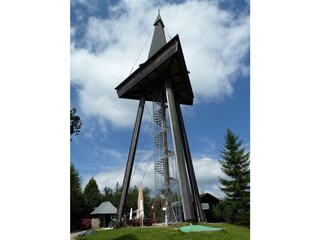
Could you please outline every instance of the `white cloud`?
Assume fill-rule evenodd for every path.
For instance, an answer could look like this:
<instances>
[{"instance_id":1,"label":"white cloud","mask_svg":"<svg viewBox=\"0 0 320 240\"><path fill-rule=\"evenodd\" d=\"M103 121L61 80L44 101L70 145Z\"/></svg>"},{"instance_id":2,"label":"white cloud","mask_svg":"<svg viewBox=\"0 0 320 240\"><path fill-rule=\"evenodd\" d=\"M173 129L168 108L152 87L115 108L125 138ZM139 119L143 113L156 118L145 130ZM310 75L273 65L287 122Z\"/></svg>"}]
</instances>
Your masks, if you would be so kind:
<instances>
[{"instance_id":1,"label":"white cloud","mask_svg":"<svg viewBox=\"0 0 320 240\"><path fill-rule=\"evenodd\" d=\"M97 116L110 122L113 126L122 127L132 126L138 102L124 99L118 99L114 88L127 77L149 34L153 29L152 23L156 17L157 9L153 1L129 1L125 0L107 10L115 17L108 19L99 19L92 16L89 20L83 41L85 48L76 48L73 42L71 46L71 81L79 87L79 99L82 112L87 116ZM242 59L249 51L249 17L245 16L235 20L230 13L218 9L213 1L188 1L181 4L162 4L161 11L162 18L171 36L179 33L187 66L190 71L191 83L198 102L218 99L232 95L233 91L232 85L234 72L248 73L248 69L242 63ZM146 61L151 38L137 64ZM73 36L78 28L76 27L72 29Z\"/></svg>"},{"instance_id":2,"label":"white cloud","mask_svg":"<svg viewBox=\"0 0 320 240\"><path fill-rule=\"evenodd\" d=\"M75 49L72 44L71 51L71 76L72 82L76 84L80 87L79 94L79 99L82 112L86 115L101 117L108 120L117 126L127 126L132 125L132 120L135 114L132 108L137 108L137 103L133 101L125 101L121 99L118 99L114 89L118 82L123 78L121 69L123 65L120 58L116 58L109 56L110 52L104 52L104 54L99 55L95 55L84 49ZM113 59L109 64L107 59Z\"/></svg>"},{"instance_id":3,"label":"white cloud","mask_svg":"<svg viewBox=\"0 0 320 240\"><path fill-rule=\"evenodd\" d=\"M211 158L209 157L201 157L203 158L193 160L194 169L199 189L199 192L208 192L215 196L219 198L223 198L223 194L219 188L220 184L219 181L219 177L226 178L226 176L221 170L219 161Z\"/></svg>"},{"instance_id":4,"label":"white cloud","mask_svg":"<svg viewBox=\"0 0 320 240\"><path fill-rule=\"evenodd\" d=\"M85 6L89 11L95 11L98 6L98 0L71 0L71 6L75 5L76 4L81 4Z\"/></svg>"},{"instance_id":5,"label":"white cloud","mask_svg":"<svg viewBox=\"0 0 320 240\"><path fill-rule=\"evenodd\" d=\"M217 160L207 157L202 158L193 160L193 164L198 186L200 193L204 192L208 192L215 196L219 198L223 198L223 194L219 188L220 183L218 177L226 177L221 171L219 162ZM146 151L144 155L145 157L141 159L137 165L135 163L133 170L131 182L130 186L139 186L140 182L142 181L143 186L151 189L154 189L154 165L151 151ZM125 169L120 166L118 167L109 167L107 170L98 172L98 173L92 176L84 176L83 181L83 187L87 184L90 178L92 177L96 180L98 185L101 192L103 192L103 188L107 186L113 188L114 188L117 182L122 186L124 174ZM153 190L152 195L156 192ZM151 157L151 161L149 161Z\"/></svg>"},{"instance_id":6,"label":"white cloud","mask_svg":"<svg viewBox=\"0 0 320 240\"><path fill-rule=\"evenodd\" d=\"M90 178L92 177L96 180L98 185L101 192L103 192L104 187L108 186L109 187L114 188L117 182L122 186L125 168L121 167L109 167L108 170L99 172L93 176L86 175L83 179L83 188L87 184ZM137 165L134 165L133 170L130 186L135 186L133 185L139 186L142 179L143 179L143 186L154 190L154 166L153 161L149 162L144 162L140 161Z\"/></svg>"}]
</instances>

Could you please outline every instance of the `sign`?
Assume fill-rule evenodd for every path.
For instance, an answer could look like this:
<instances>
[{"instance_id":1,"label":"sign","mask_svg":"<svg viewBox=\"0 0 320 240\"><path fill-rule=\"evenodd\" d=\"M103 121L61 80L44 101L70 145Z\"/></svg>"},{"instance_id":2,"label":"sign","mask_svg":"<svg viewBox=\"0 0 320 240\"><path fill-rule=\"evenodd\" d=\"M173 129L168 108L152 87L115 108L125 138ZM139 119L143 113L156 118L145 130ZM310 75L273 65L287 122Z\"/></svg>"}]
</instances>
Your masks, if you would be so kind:
<instances>
[{"instance_id":1,"label":"sign","mask_svg":"<svg viewBox=\"0 0 320 240\"><path fill-rule=\"evenodd\" d=\"M204 210L209 210L209 203L201 203L203 211Z\"/></svg>"}]
</instances>

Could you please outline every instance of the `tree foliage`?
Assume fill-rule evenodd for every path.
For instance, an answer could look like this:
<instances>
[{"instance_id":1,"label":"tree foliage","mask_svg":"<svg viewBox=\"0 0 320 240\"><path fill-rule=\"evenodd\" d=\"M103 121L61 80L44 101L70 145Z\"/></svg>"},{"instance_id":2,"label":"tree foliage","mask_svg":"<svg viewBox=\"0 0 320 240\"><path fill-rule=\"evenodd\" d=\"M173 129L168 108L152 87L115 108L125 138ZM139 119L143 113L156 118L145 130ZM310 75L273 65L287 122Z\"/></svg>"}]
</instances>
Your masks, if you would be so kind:
<instances>
[{"instance_id":1,"label":"tree foliage","mask_svg":"<svg viewBox=\"0 0 320 240\"><path fill-rule=\"evenodd\" d=\"M103 194L101 194L97 183L95 179L91 178L82 192L80 177L73 164L71 162L71 189L70 193L71 207L71 221L70 221L72 228L75 228L79 222L80 218L91 218L90 213L104 201L110 201L118 209L120 201L122 188L118 182L116 184L114 189L107 186L104 189ZM124 209L124 214L129 214L131 207L134 211L137 208L138 188L135 186L129 188ZM151 200L150 194L151 190L148 188L144 188L144 204L145 216L150 216L151 212L152 198Z\"/></svg>"},{"instance_id":2,"label":"tree foliage","mask_svg":"<svg viewBox=\"0 0 320 240\"><path fill-rule=\"evenodd\" d=\"M73 164L71 162L70 171L70 220L71 228L76 226L79 220L82 216L84 204L84 200L83 198L81 184L81 180L78 173L75 168Z\"/></svg>"},{"instance_id":3,"label":"tree foliage","mask_svg":"<svg viewBox=\"0 0 320 240\"><path fill-rule=\"evenodd\" d=\"M124 213L126 213L130 211L130 208L133 208L133 210L137 208L137 204L138 194L139 190L137 186L134 186L129 188L127 196L126 201L124 208Z\"/></svg>"},{"instance_id":4,"label":"tree foliage","mask_svg":"<svg viewBox=\"0 0 320 240\"><path fill-rule=\"evenodd\" d=\"M105 187L104 189L104 193L103 197L104 201L109 201L117 208L119 208L119 206L122 190L122 186L117 182L115 187L116 188L112 189L109 187ZM131 207L134 211L137 207L137 203L138 195L139 190L137 186L133 186L128 189L126 200L123 211L125 214L129 214ZM147 188L143 188L144 202L144 210L145 216L149 216L150 214L152 202L153 201L150 196L151 191L150 189L146 187Z\"/></svg>"},{"instance_id":5,"label":"tree foliage","mask_svg":"<svg viewBox=\"0 0 320 240\"><path fill-rule=\"evenodd\" d=\"M220 189L225 193L224 205L220 206L222 212L228 212L227 218L232 222L244 225L249 225L250 223L250 161L249 157L250 153L245 153L245 149L242 145L242 141L229 129L227 129L227 133L225 137L225 141L224 148L220 153L221 160L220 161L222 171L229 177L227 179L219 178L221 185ZM227 211L224 209L228 209Z\"/></svg>"},{"instance_id":6,"label":"tree foliage","mask_svg":"<svg viewBox=\"0 0 320 240\"><path fill-rule=\"evenodd\" d=\"M80 117L77 115L76 114L76 109L75 107L70 110L70 135L72 136L73 134L78 135L80 132L82 124Z\"/></svg>"},{"instance_id":7,"label":"tree foliage","mask_svg":"<svg viewBox=\"0 0 320 240\"><path fill-rule=\"evenodd\" d=\"M114 192L113 194L113 189L109 187L105 187L104 190L104 192L102 196L102 200L105 202L106 201L108 201L112 203L113 202L113 198Z\"/></svg>"},{"instance_id":8,"label":"tree foliage","mask_svg":"<svg viewBox=\"0 0 320 240\"><path fill-rule=\"evenodd\" d=\"M227 204L227 201L220 201L217 205L213 207L213 221L216 222L231 222L231 218L233 213L233 209L232 204L231 205L229 201Z\"/></svg>"},{"instance_id":9,"label":"tree foliage","mask_svg":"<svg viewBox=\"0 0 320 240\"><path fill-rule=\"evenodd\" d=\"M144 215L148 217L151 217L151 207L154 201L150 196L152 190L146 187L144 189L143 187L144 203Z\"/></svg>"},{"instance_id":10,"label":"tree foliage","mask_svg":"<svg viewBox=\"0 0 320 240\"><path fill-rule=\"evenodd\" d=\"M116 208L120 208L119 207L121 196L122 188L118 182L117 182L115 187L113 191L113 202L111 202Z\"/></svg>"},{"instance_id":11,"label":"tree foliage","mask_svg":"<svg viewBox=\"0 0 320 240\"><path fill-rule=\"evenodd\" d=\"M87 217L89 217L91 212L102 203L102 195L99 190L98 185L94 178L91 178L88 183L85 187L83 193L84 198L85 202L85 213Z\"/></svg>"}]
</instances>

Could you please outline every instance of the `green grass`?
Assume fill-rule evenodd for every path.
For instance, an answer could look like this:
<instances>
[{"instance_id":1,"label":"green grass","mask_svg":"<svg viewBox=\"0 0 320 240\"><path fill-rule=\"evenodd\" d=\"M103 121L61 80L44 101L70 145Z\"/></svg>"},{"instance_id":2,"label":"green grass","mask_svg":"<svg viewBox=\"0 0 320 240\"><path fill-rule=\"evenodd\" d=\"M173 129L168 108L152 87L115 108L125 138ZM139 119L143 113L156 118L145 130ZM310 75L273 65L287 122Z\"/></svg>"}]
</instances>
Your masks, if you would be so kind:
<instances>
[{"instance_id":1,"label":"green grass","mask_svg":"<svg viewBox=\"0 0 320 240\"><path fill-rule=\"evenodd\" d=\"M216 227L220 228L224 228L224 230L218 231L205 232L189 233L183 233L175 229L180 226L184 226L187 224L172 225L168 227L142 227L119 229L105 230L101 230L90 236L78 237L77 240L150 240L169 240L173 239L182 240L210 240L250 240L250 230L247 228L224 223L218 223L216 224L200 224L202 225Z\"/></svg>"}]
</instances>

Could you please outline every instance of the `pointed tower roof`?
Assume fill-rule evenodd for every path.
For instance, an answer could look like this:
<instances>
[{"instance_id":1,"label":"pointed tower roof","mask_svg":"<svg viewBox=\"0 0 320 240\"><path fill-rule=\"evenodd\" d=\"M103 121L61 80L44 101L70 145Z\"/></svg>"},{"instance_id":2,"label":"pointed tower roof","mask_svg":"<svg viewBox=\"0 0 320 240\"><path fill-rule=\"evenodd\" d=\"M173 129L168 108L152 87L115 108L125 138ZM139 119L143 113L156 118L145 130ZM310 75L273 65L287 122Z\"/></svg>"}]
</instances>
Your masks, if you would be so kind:
<instances>
[{"instance_id":1,"label":"pointed tower roof","mask_svg":"<svg viewBox=\"0 0 320 240\"><path fill-rule=\"evenodd\" d=\"M178 34L166 43L164 32L164 25L159 12L154 24L155 28L148 59L142 64L140 64L138 69L137 69L121 83L116 88L117 93L119 98L135 99L140 100L143 95L146 101L153 101L154 93L155 88L164 84L165 79L171 78L177 101L180 104L192 105L194 97L189 77L187 68L183 54L181 45Z\"/></svg>"},{"instance_id":2,"label":"pointed tower roof","mask_svg":"<svg viewBox=\"0 0 320 240\"><path fill-rule=\"evenodd\" d=\"M166 44L166 42L164 30L164 24L162 20L160 15L160 11L159 10L158 15L154 23L154 25L155 27L151 45L150 48L148 58L149 58L157 52L160 48Z\"/></svg>"}]
</instances>

